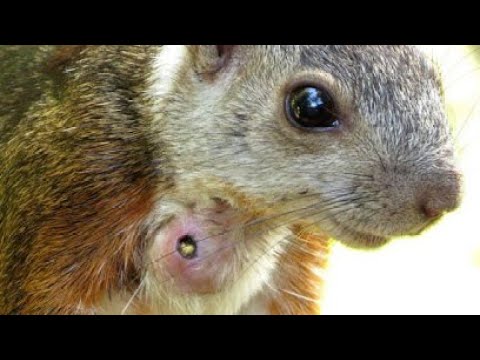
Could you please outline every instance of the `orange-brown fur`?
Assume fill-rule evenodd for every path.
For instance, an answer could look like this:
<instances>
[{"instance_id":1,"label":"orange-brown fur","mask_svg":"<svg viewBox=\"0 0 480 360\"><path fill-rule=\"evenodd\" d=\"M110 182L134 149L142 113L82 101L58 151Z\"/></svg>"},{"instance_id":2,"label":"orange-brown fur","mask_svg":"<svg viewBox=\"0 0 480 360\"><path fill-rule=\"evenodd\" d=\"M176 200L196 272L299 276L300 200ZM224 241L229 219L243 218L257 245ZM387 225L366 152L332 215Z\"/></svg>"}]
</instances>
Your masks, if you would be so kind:
<instances>
[{"instance_id":1,"label":"orange-brown fur","mask_svg":"<svg viewBox=\"0 0 480 360\"><path fill-rule=\"evenodd\" d=\"M143 109L140 99L132 98L133 89L142 83L142 73L148 65L142 51L129 47L85 47L81 57L76 51L68 54L85 59L79 69L80 78L56 77L48 80L43 84L46 95L37 103L30 105L36 109L22 119L9 141L0 144L0 160L9 171L0 175L0 211L7 215L0 222L0 284L0 313L40 314L51 313L89 313L100 298L112 291L126 290L136 285L142 269L142 249L144 240L142 222L152 208L156 176L151 164L149 147L137 117ZM100 51L124 61L112 66L110 58L100 57L100 61L86 55ZM102 97L113 85L123 89L116 98ZM93 74L104 66L112 72L95 82ZM138 66L138 79L126 76L132 66ZM127 113L112 113L111 108L121 106L127 109ZM54 96L57 88L62 88L61 97ZM64 67L69 59L63 58L61 63ZM67 66L79 66L73 62Z\"/></svg>"},{"instance_id":2,"label":"orange-brown fur","mask_svg":"<svg viewBox=\"0 0 480 360\"><path fill-rule=\"evenodd\" d=\"M149 213L153 205L152 192L147 184L139 183L126 190L114 198L107 198L98 202L97 219L72 226L71 219L77 215L67 210L60 211L40 230L28 259L29 266L34 270L25 278L25 290L29 293L23 312L33 313L40 309L55 308L62 313L79 313L92 311L106 292L119 291L125 286L127 290L134 287L138 279L128 279L128 275L135 274L136 268L140 267L141 257L137 259L143 246L142 241L142 222ZM74 259L76 267L70 268ZM76 201L81 202L85 199L80 198Z\"/></svg>"},{"instance_id":3,"label":"orange-brown fur","mask_svg":"<svg viewBox=\"0 0 480 360\"><path fill-rule=\"evenodd\" d=\"M276 275L276 281L277 291L272 298L269 304L269 310L271 314L278 315L284 314L305 315L316 315L321 313L320 302L322 294L321 290L322 288L323 280L314 269L325 269L327 265L326 259L329 253L330 243L329 239L324 235L314 232L307 226L300 224L296 224L292 229L296 237L295 241L289 245L288 249L281 257L279 261L281 270Z\"/></svg>"}]
</instances>

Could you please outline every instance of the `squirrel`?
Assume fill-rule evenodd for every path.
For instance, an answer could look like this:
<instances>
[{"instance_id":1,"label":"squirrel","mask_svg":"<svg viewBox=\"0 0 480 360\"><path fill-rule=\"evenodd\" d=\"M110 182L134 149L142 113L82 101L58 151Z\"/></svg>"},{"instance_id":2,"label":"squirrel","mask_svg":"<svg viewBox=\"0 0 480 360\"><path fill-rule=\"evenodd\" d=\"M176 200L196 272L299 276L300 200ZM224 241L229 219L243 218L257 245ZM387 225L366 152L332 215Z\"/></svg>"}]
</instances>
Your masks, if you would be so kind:
<instances>
[{"instance_id":1,"label":"squirrel","mask_svg":"<svg viewBox=\"0 0 480 360\"><path fill-rule=\"evenodd\" d=\"M377 248L399 236L417 235L460 205L462 183L444 104L441 76L433 61L413 45L215 45L101 46L78 45L72 46L0 46L0 314L320 314L323 275L332 238L354 248Z\"/></svg>"}]
</instances>

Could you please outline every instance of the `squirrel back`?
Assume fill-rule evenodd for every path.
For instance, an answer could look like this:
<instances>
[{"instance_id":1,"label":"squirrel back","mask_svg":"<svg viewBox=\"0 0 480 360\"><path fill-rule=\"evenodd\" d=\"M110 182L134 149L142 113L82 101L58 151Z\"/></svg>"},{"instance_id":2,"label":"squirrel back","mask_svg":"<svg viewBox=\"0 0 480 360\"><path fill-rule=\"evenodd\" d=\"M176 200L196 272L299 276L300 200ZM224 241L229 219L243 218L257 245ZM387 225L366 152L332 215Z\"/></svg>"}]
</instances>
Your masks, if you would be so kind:
<instances>
[{"instance_id":1,"label":"squirrel back","mask_svg":"<svg viewBox=\"0 0 480 360\"><path fill-rule=\"evenodd\" d=\"M49 312L76 312L80 309L64 308L73 304L82 304L86 308L94 302L100 288L106 283L113 287L134 286L136 279L129 278L135 265L131 257L124 254L133 248L139 253L142 247L140 229L136 228L140 219L152 206L150 193L156 176L142 123L149 116L138 94L144 86L152 51L149 47L137 46L71 47L20 47L0 47L0 189L0 313ZM103 263L96 265L94 258ZM133 243L128 237L136 238ZM78 294L85 294L77 300Z\"/></svg>"}]
</instances>

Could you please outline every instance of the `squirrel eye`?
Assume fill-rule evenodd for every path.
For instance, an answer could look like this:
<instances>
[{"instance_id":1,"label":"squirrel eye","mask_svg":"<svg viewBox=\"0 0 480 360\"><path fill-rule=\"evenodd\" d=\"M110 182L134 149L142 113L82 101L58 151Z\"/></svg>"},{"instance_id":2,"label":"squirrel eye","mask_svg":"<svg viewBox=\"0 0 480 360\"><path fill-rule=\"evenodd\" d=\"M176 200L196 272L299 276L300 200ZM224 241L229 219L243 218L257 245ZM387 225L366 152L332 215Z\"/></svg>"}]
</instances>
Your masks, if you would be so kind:
<instances>
[{"instance_id":1,"label":"squirrel eye","mask_svg":"<svg viewBox=\"0 0 480 360\"><path fill-rule=\"evenodd\" d=\"M190 260L196 257L197 255L197 243L193 237L189 235L188 235L181 237L178 241L177 248L177 252L184 258L188 260Z\"/></svg>"},{"instance_id":2,"label":"squirrel eye","mask_svg":"<svg viewBox=\"0 0 480 360\"><path fill-rule=\"evenodd\" d=\"M340 124L337 114L335 104L332 97L324 90L313 86L305 86L296 89L291 92L287 98L286 105L286 111L288 119L294 126L306 129L312 131L323 131L337 128Z\"/></svg>"}]
</instances>

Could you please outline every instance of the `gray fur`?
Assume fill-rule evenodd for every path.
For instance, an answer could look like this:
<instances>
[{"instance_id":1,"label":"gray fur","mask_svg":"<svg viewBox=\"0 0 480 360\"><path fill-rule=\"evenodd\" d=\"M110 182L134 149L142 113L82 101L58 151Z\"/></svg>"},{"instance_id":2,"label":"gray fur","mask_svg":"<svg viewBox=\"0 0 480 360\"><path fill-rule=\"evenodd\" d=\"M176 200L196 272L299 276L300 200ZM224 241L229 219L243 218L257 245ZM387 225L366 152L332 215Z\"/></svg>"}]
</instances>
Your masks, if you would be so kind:
<instances>
[{"instance_id":1,"label":"gray fur","mask_svg":"<svg viewBox=\"0 0 480 360\"><path fill-rule=\"evenodd\" d=\"M459 177L453 154L453 145L444 111L440 78L433 64L414 46L293 46L241 46L234 50L234 58L216 83L203 83L185 68L175 90L175 98L165 109L166 116L158 116L160 137L172 145L174 163L178 173L196 173L198 177L212 175L230 182L247 193L261 196L274 204L283 199L301 198L300 193L317 193L314 220L335 237L353 246L373 246L383 244L389 237L417 233L430 223L421 212L422 201L449 211L458 205ZM312 82L324 78L323 85L330 90L340 104L341 117L345 125L340 133L309 133L298 131L289 125L283 113L284 88L299 75ZM203 93L218 94L207 100L202 97ZM222 76L231 80L222 82Z\"/></svg>"}]
</instances>

